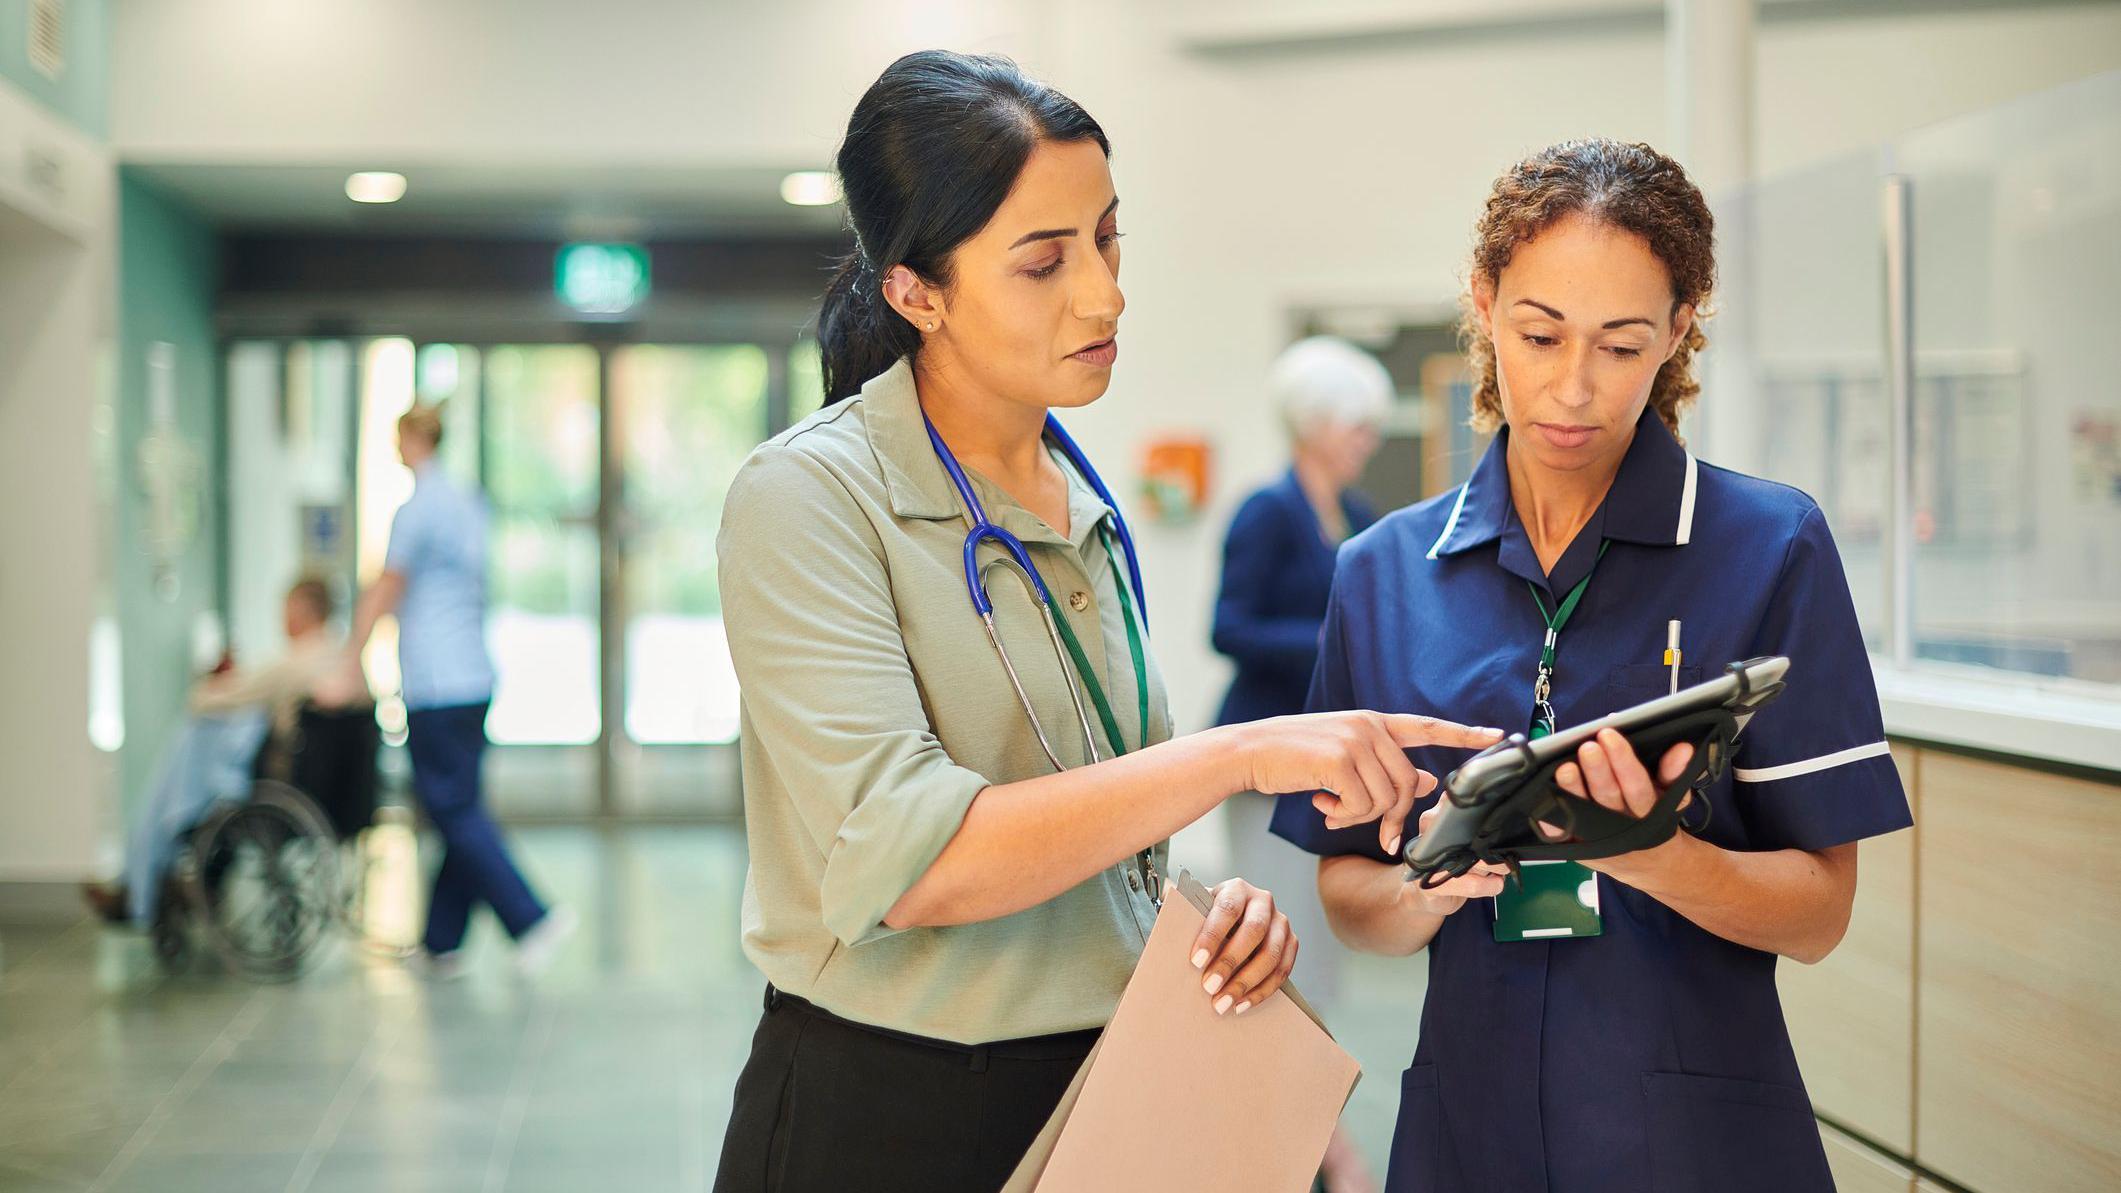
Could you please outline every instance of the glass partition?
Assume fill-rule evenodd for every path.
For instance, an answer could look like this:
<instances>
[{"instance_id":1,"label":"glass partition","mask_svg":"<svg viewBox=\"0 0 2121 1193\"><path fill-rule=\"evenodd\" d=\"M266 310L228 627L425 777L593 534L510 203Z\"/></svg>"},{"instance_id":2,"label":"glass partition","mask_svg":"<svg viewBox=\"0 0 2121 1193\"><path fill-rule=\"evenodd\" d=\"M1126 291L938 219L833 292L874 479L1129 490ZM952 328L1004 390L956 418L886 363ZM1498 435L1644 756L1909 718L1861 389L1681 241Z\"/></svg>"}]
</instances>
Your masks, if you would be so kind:
<instances>
[{"instance_id":1,"label":"glass partition","mask_svg":"<svg viewBox=\"0 0 2121 1193\"><path fill-rule=\"evenodd\" d=\"M1710 325L1709 382L1701 413L1720 462L1789 482L1819 499L1846 561L1852 590L1872 650L1889 656L1896 635L1917 672L2004 676L2111 698L2121 683L2121 394L2121 340L2106 326L2121 265L2121 74L2107 74L1911 134L1880 150L1760 183L1718 201L1725 253L1721 317ZM1888 366L1886 251L1889 237L1901 235L1911 284L1905 314L1912 371L1905 425L1896 425ZM1906 191L1904 226L1887 218L1887 180ZM1905 445L1906 491L1894 491L1893 452ZM1911 546L1901 561L1888 549L1897 529ZM1892 626L1896 597L1908 624Z\"/></svg>"},{"instance_id":2,"label":"glass partition","mask_svg":"<svg viewBox=\"0 0 2121 1193\"><path fill-rule=\"evenodd\" d=\"M2121 267L2121 75L2109 75L1908 136L1896 146L1896 169L1911 181L1915 374L1913 630L1918 659L2103 683L2121 682L2121 374L2121 341L2110 324Z\"/></svg>"},{"instance_id":3,"label":"glass partition","mask_svg":"<svg viewBox=\"0 0 2121 1193\"><path fill-rule=\"evenodd\" d=\"M1866 641L1873 650L1884 649L1888 603L1884 535L1890 504L1883 274L1880 262L1880 171L1875 153L1833 161L1753 187L1719 214L1724 223L1723 308L1706 327L1710 342L1700 420L1716 440L1715 461L1792 484L1818 500L1841 553Z\"/></svg>"}]
</instances>

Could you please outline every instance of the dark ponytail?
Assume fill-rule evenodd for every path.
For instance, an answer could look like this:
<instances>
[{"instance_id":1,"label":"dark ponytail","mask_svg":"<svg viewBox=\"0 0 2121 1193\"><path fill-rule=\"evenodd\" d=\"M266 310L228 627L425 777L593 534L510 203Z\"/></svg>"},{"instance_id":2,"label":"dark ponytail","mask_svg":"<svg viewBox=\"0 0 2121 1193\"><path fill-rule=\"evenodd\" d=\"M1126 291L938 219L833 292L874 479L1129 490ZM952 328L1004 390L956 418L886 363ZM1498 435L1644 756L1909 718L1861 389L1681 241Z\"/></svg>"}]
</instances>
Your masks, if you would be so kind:
<instances>
[{"instance_id":1,"label":"dark ponytail","mask_svg":"<svg viewBox=\"0 0 2121 1193\"><path fill-rule=\"evenodd\" d=\"M919 332L883 300L882 276L902 264L931 286L948 287L953 250L984 227L1007 196L1032 151L1042 141L1095 141L1109 156L1110 145L1098 124L1076 102L1025 75L1007 58L924 50L893 62L864 94L853 113L835 161L856 246L838 265L822 299L818 328L826 403L839 401L920 348Z\"/></svg>"}]
</instances>

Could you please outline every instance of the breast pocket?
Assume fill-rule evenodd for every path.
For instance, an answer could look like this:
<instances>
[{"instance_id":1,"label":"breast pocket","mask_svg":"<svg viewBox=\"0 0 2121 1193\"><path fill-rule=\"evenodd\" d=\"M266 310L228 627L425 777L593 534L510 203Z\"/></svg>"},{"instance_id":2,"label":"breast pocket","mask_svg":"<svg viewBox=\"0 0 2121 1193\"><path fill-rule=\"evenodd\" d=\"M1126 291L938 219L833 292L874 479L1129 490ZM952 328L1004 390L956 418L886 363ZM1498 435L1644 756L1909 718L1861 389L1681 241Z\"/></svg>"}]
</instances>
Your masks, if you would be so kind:
<instances>
[{"instance_id":1,"label":"breast pocket","mask_svg":"<svg viewBox=\"0 0 2121 1193\"><path fill-rule=\"evenodd\" d=\"M1647 1144L1651 1155L1652 1193L1683 1193L1712 1189L1730 1193L1831 1193L1834 1187L1809 1099L1802 1089L1747 1080L1652 1072L1643 1076L1647 1105Z\"/></svg>"}]
</instances>

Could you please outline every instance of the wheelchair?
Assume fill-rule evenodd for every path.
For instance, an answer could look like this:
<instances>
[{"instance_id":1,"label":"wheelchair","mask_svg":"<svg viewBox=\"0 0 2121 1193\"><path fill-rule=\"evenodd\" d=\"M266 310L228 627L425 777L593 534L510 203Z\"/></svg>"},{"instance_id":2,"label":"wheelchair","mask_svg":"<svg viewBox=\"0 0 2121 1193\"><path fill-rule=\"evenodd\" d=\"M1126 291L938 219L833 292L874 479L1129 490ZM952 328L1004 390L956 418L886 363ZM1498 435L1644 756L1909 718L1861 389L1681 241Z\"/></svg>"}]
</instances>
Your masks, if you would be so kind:
<instances>
[{"instance_id":1,"label":"wheelchair","mask_svg":"<svg viewBox=\"0 0 2121 1193\"><path fill-rule=\"evenodd\" d=\"M219 803L193 828L167 876L150 938L158 961L168 973L188 969L202 942L233 972L253 981L287 981L299 975L332 929L350 922L357 884L344 881L341 855L373 820L377 804L380 737L373 705L331 709L305 705L291 734L271 736L258 754L247 799Z\"/></svg>"}]
</instances>

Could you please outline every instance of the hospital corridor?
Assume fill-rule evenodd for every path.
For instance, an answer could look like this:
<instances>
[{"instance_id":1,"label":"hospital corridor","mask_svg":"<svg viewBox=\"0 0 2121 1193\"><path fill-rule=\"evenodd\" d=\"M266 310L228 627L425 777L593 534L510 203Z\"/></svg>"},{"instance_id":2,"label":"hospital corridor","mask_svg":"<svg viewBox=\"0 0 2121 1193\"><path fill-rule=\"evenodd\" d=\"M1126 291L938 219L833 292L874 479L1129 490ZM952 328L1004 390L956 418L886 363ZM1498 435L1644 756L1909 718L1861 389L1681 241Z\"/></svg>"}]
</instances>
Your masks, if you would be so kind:
<instances>
[{"instance_id":1,"label":"hospital corridor","mask_svg":"<svg viewBox=\"0 0 2121 1193\"><path fill-rule=\"evenodd\" d=\"M2088 1193L2121 1188L2121 348L2121 3L2114 0L1078 0L609 0L0 0L0 1193L886 1193Z\"/></svg>"}]
</instances>

